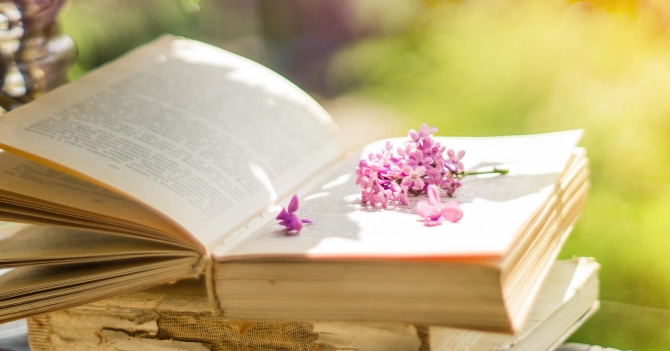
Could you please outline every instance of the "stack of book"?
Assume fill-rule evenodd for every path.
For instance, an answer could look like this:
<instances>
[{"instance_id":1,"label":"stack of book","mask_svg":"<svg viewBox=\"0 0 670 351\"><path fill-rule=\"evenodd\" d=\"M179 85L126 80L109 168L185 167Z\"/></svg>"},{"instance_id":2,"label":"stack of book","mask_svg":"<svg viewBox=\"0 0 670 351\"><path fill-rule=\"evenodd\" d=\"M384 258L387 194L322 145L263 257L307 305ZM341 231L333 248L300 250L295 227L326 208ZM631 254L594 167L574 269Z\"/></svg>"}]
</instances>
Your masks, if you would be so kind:
<instances>
[{"instance_id":1,"label":"stack of book","mask_svg":"<svg viewBox=\"0 0 670 351\"><path fill-rule=\"evenodd\" d=\"M21 105L33 100L67 81L67 71L76 60L77 54L75 44L69 36L61 32L57 16L66 0L15 0L0 2L0 107L5 111L13 109Z\"/></svg>"},{"instance_id":2,"label":"stack of book","mask_svg":"<svg viewBox=\"0 0 670 351\"><path fill-rule=\"evenodd\" d=\"M377 350L381 351L404 350L428 351L452 350L457 351L554 350L598 308L598 264L590 259L581 258L570 261L559 261L553 266L523 329L513 335L432 325L392 322L299 321L245 321L231 320L213 314L207 297L202 294L202 281L184 281L177 284L119 296L78 307L28 318L30 344L33 351L73 350L338 350Z\"/></svg>"},{"instance_id":3,"label":"stack of book","mask_svg":"<svg viewBox=\"0 0 670 351\"><path fill-rule=\"evenodd\" d=\"M229 52L198 42L166 35L91 73L3 116L0 126L0 192L0 220L31 223L5 231L0 240L0 321L30 317L33 349L106 349L129 347L153 349L222 349L231 343L253 350L255 341L272 349L302 345L337 347L360 342L361 347L440 349L447 346L469 350L525 344L526 350L548 348L563 340L598 304L597 263L586 258L557 263L556 258L584 206L588 185L588 158L578 144L581 131L495 137L435 137L443 146L466 151L466 170L474 172L493 168L509 170L506 175L468 175L453 196L465 215L457 222L426 226L414 209L426 195L409 196L409 204L384 208L363 203L356 172L360 160L377 151L386 141L374 142L360 151L343 150L334 119L310 96L270 70ZM288 211L312 220L296 235L280 226L274 218L296 193L301 207Z\"/></svg>"}]
</instances>

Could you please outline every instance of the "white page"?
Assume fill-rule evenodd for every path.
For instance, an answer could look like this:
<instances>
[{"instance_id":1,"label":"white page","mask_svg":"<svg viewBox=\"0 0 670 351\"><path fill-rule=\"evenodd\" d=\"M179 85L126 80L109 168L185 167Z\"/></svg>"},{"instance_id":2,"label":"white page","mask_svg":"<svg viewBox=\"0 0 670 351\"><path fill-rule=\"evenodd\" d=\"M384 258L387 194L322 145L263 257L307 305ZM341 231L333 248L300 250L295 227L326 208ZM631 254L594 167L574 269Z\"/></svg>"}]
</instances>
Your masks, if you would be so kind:
<instances>
[{"instance_id":1,"label":"white page","mask_svg":"<svg viewBox=\"0 0 670 351\"><path fill-rule=\"evenodd\" d=\"M241 258L278 257L358 258L400 258L405 257L432 258L455 257L487 257L498 258L505 254L516 238L517 232L531 214L547 201L575 146L581 136L580 130L540 135L487 138L439 138L440 143L448 148L467 151L463 161L467 171L486 170L496 167L509 169L508 175L467 176L453 198L442 197L442 201L453 200L460 203L465 216L457 223L446 222L439 226L425 227L416 213L415 206L417 201L426 199L425 195L410 198L411 204L405 207L385 210L361 205L360 189L355 183L355 168L360 158L352 159L331 177L330 181L301 200L297 216L312 219L314 224L305 225L298 236L287 236L274 218L279 209L265 215L264 220L246 230L252 232L238 235L243 239L238 245L222 246L215 251L215 258L221 261ZM372 146L371 150L378 150L383 142ZM368 149L361 156L367 155Z\"/></svg>"},{"instance_id":2,"label":"white page","mask_svg":"<svg viewBox=\"0 0 670 351\"><path fill-rule=\"evenodd\" d=\"M311 174L338 155L332 135L334 124L325 111L305 93L278 75L246 59L204 44L166 36L82 78L4 116L0 124L0 142L9 150L24 154L136 198L161 212L193 235L205 247L298 185L303 178Z\"/></svg>"}]
</instances>

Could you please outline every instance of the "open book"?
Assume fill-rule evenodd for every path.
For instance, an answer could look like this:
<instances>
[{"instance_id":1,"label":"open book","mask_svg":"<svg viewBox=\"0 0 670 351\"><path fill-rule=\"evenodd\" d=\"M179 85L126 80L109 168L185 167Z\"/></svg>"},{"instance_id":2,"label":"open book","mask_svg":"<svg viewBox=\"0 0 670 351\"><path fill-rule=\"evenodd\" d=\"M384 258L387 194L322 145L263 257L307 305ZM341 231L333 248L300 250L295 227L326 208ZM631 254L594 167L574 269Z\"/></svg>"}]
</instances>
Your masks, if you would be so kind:
<instances>
[{"instance_id":1,"label":"open book","mask_svg":"<svg viewBox=\"0 0 670 351\"><path fill-rule=\"evenodd\" d=\"M351 152L338 146L337 127L329 115L306 93L273 72L246 59L200 42L165 36L0 118L0 189L0 219L31 224L7 229L0 242L0 321L82 304L121 293L204 274L213 309L228 319L311 320L366 320L397 321L511 332L522 326L542 283L563 242L581 212L588 187L588 163L584 150L575 146L581 135L580 130L536 135L481 138L438 138L446 147L466 150L466 168L474 170L494 165L510 169L506 176L467 176L454 198L466 214L460 222L433 227L423 226L414 210L417 196L409 206L385 210L363 206L355 177L356 162L370 150ZM287 236L274 218L294 193L301 197L301 216L314 220L296 236Z\"/></svg>"},{"instance_id":2,"label":"open book","mask_svg":"<svg viewBox=\"0 0 670 351\"><path fill-rule=\"evenodd\" d=\"M207 298L200 293L200 281L190 280L117 296L85 305L28 318L30 346L33 351L77 350L97 351L110 350L216 350L236 347L247 350L310 350L423 351L552 351L562 343L598 309L598 263L588 258L575 258L571 260L560 260L554 264L531 312L526 326L515 335L436 326L415 325L407 323L322 321L231 321L212 315Z\"/></svg>"}]
</instances>

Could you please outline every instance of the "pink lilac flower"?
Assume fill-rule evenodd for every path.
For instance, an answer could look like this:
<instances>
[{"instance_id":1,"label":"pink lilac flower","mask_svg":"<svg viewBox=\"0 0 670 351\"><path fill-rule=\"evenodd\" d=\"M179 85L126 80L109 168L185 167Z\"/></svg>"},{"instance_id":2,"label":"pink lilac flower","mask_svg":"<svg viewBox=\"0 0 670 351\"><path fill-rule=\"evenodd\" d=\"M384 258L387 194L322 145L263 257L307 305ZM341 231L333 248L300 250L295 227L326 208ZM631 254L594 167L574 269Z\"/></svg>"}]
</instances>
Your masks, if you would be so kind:
<instances>
[{"instance_id":1,"label":"pink lilac flower","mask_svg":"<svg viewBox=\"0 0 670 351\"><path fill-rule=\"evenodd\" d=\"M415 142L419 142L420 143L424 138L428 138L429 137L436 132L437 132L437 128L433 127L429 128L427 124L423 123L425 124L422 124L418 132L414 130L413 129L408 132L409 137Z\"/></svg>"},{"instance_id":2,"label":"pink lilac flower","mask_svg":"<svg viewBox=\"0 0 670 351\"><path fill-rule=\"evenodd\" d=\"M308 219L300 218L294 213L298 210L299 204L297 195L293 195L287 208L282 208L281 212L277 215L276 219L279 220L279 224L285 227L287 232L291 235L295 235L299 234L303 227L303 224L308 224L313 222Z\"/></svg>"},{"instance_id":3,"label":"pink lilac flower","mask_svg":"<svg viewBox=\"0 0 670 351\"><path fill-rule=\"evenodd\" d=\"M453 176L453 175L448 173L439 183L434 183L440 186L439 187L446 191L447 195L451 197L452 197L457 189L462 185L460 181Z\"/></svg>"},{"instance_id":4,"label":"pink lilac flower","mask_svg":"<svg viewBox=\"0 0 670 351\"><path fill-rule=\"evenodd\" d=\"M356 170L356 184L360 186L362 203L385 208L392 206L409 204L408 194L416 196L426 192L431 186L444 190L447 196L453 197L457 189L461 187L461 181L466 175L492 173L506 174L506 170L495 169L491 172L465 172L462 160L465 155L464 151L455 151L444 146L432 136L438 130L423 123L418 131L412 130L408 131L408 138L403 145L393 145L389 140L380 151L368 154L367 158L361 160ZM461 208L450 205L443 205L440 209L440 218L451 220L456 218ZM430 219L438 214L431 215L430 208L425 205L421 205L423 217ZM445 208L456 208L457 211L448 212ZM437 221L431 219L429 223Z\"/></svg>"},{"instance_id":5,"label":"pink lilac flower","mask_svg":"<svg viewBox=\"0 0 670 351\"><path fill-rule=\"evenodd\" d=\"M431 184L435 184L437 185L441 184L447 173L447 172L444 166L444 159L437 159L433 167L429 167L426 171L427 183Z\"/></svg>"},{"instance_id":6,"label":"pink lilac flower","mask_svg":"<svg viewBox=\"0 0 670 351\"><path fill-rule=\"evenodd\" d=\"M447 152L447 158L446 162L451 172L456 174L460 174L464 171L464 166L461 160L465 154L465 151L461 150L456 153L454 150L450 149Z\"/></svg>"},{"instance_id":7,"label":"pink lilac flower","mask_svg":"<svg viewBox=\"0 0 670 351\"><path fill-rule=\"evenodd\" d=\"M404 187L392 181L391 186L392 198L396 199L403 205L407 205L409 204L409 200L408 196L407 187Z\"/></svg>"},{"instance_id":8,"label":"pink lilac flower","mask_svg":"<svg viewBox=\"0 0 670 351\"><path fill-rule=\"evenodd\" d=\"M419 149L414 149L406 150L405 148L404 152L406 152L407 158L407 164L413 167L419 166L423 166L427 167L431 166L434 162L434 160L429 153L425 153Z\"/></svg>"},{"instance_id":9,"label":"pink lilac flower","mask_svg":"<svg viewBox=\"0 0 670 351\"><path fill-rule=\"evenodd\" d=\"M461 160L464 155L462 151L457 153L451 150L445 153L446 148L431 136L438 130L423 123L418 131L410 130L408 134L408 139L404 145L394 148L391 142L387 142L379 152L369 153L366 159L361 160L356 171L357 175L356 184L361 187L361 197L364 204L386 208L395 205L405 205L409 203L408 194L418 195L425 191L427 185L432 184L442 187L449 196L453 196L455 191L460 185L460 180L463 176L463 165Z\"/></svg>"},{"instance_id":10,"label":"pink lilac flower","mask_svg":"<svg viewBox=\"0 0 670 351\"><path fill-rule=\"evenodd\" d=\"M423 219L426 226L433 226L441 224L443 220L446 220L455 223L463 217L463 213L458 203L454 201L449 201L444 204L442 204L439 197L438 188L434 185L429 185L426 190L428 197L428 201L421 201L417 203L417 214Z\"/></svg>"},{"instance_id":11,"label":"pink lilac flower","mask_svg":"<svg viewBox=\"0 0 670 351\"><path fill-rule=\"evenodd\" d=\"M417 166L415 169L408 165L405 165L402 169L404 176L401 181L401 185L406 187L410 190L417 190L419 191L423 189L425 185L424 181L422 178L425 174L426 168L423 166Z\"/></svg>"},{"instance_id":12,"label":"pink lilac flower","mask_svg":"<svg viewBox=\"0 0 670 351\"><path fill-rule=\"evenodd\" d=\"M448 158L450 162L451 163L457 166L457 168L462 169L463 169L463 165L460 161L464 156L465 155L465 151L461 150L456 153L454 150L450 149L447 152Z\"/></svg>"}]
</instances>

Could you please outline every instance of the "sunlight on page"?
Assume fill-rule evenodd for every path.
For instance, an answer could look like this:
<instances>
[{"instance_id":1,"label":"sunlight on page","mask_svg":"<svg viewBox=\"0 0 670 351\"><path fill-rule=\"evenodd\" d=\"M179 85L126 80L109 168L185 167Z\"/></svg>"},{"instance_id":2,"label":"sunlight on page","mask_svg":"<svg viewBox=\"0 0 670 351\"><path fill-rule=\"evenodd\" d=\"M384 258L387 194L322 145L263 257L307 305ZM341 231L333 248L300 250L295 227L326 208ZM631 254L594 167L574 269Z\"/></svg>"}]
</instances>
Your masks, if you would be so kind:
<instances>
[{"instance_id":1,"label":"sunlight on page","mask_svg":"<svg viewBox=\"0 0 670 351\"><path fill-rule=\"evenodd\" d=\"M322 198L324 198L329 196L332 194L329 192L319 192L310 195L304 198L305 203L306 202L308 202L311 200Z\"/></svg>"},{"instance_id":2,"label":"sunlight on page","mask_svg":"<svg viewBox=\"0 0 670 351\"><path fill-rule=\"evenodd\" d=\"M353 175L348 173L349 174L344 174L339 176L335 179L334 180L327 183L322 186L321 189L328 190L326 189L331 189L338 186L350 181L353 181Z\"/></svg>"},{"instance_id":3,"label":"sunlight on page","mask_svg":"<svg viewBox=\"0 0 670 351\"><path fill-rule=\"evenodd\" d=\"M255 179L257 179L263 188L268 192L270 201L273 201L277 199L277 194L275 189L270 178L263 168L257 164L253 163L250 163L249 166L251 173Z\"/></svg>"},{"instance_id":4,"label":"sunlight on page","mask_svg":"<svg viewBox=\"0 0 670 351\"><path fill-rule=\"evenodd\" d=\"M426 196L411 196L409 205L385 209L361 204L361 189L355 182L355 170L360 158L353 158L334 167L319 185L303 193L297 215L312 220L313 224L304 226L299 235L289 237L272 219L277 213L275 208L264 216L267 223L248 227L247 238L228 251L215 252L217 259L223 260L241 256L254 257L264 255L303 257L421 257L425 258L452 257L503 257L521 232L542 233L558 219L558 210L563 204L563 193L557 182L573 152L581 131L572 131L539 137L527 136L499 138L440 138L451 147L468 152L468 171L489 168L493 166L509 169L509 173L503 176L477 176L465 178L462 186L450 200L458 201L465 216L458 223L445 223L437 227L425 227L416 212L416 204ZM373 145L361 153L361 157L375 149Z\"/></svg>"},{"instance_id":5,"label":"sunlight on page","mask_svg":"<svg viewBox=\"0 0 670 351\"><path fill-rule=\"evenodd\" d=\"M309 111L323 124L332 128L336 128L328 114L318 104L296 89L286 89L287 84L294 84L267 69L260 69L255 62L237 59L232 60L228 57L237 57L234 53L224 52L217 48L200 45L196 45L192 42L180 40L172 42L171 47L173 57L189 63L206 65L233 69L227 75L227 80L263 89L267 93L269 105L274 103L273 97L278 97L284 100L309 107ZM232 66L230 62L236 62Z\"/></svg>"}]
</instances>

